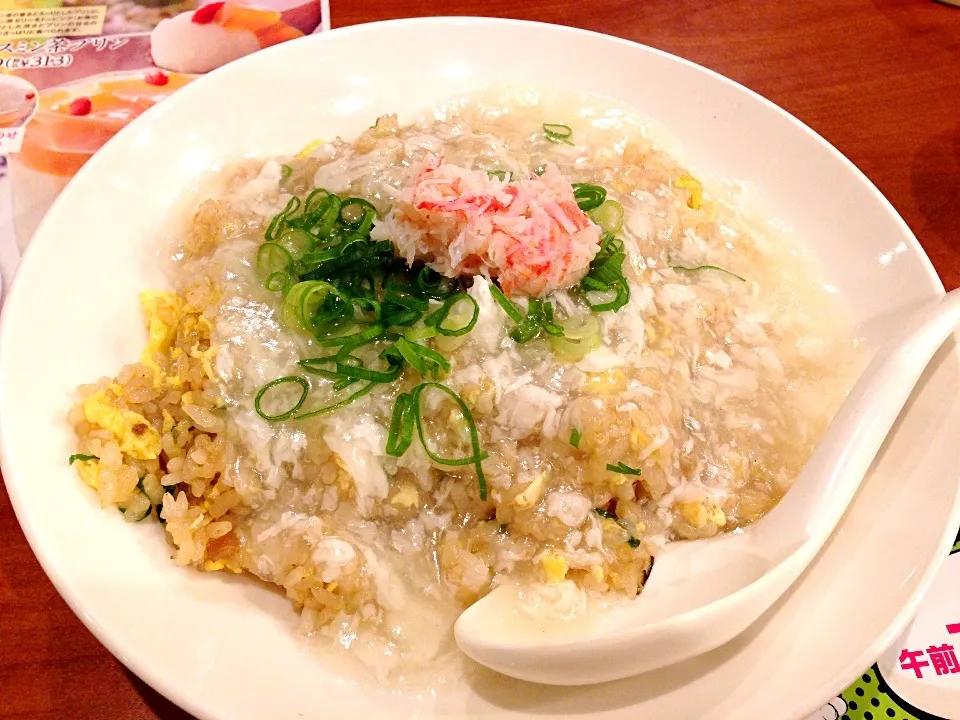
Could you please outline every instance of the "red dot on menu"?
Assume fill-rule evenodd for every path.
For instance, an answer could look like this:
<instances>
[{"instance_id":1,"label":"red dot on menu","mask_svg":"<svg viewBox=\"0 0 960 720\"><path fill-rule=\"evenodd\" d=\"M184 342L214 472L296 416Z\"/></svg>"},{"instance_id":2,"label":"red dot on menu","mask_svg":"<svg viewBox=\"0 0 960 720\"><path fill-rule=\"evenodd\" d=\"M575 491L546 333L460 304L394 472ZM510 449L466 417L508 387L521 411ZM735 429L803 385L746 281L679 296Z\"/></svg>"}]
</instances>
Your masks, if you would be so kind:
<instances>
[{"instance_id":1,"label":"red dot on menu","mask_svg":"<svg viewBox=\"0 0 960 720\"><path fill-rule=\"evenodd\" d=\"M144 81L148 84L155 86L165 86L169 81L169 76L161 71L157 70L147 73L144 77Z\"/></svg>"},{"instance_id":2,"label":"red dot on menu","mask_svg":"<svg viewBox=\"0 0 960 720\"><path fill-rule=\"evenodd\" d=\"M71 102L69 106L69 114L76 116L84 116L90 113L92 109L92 103L89 97L78 97Z\"/></svg>"}]
</instances>

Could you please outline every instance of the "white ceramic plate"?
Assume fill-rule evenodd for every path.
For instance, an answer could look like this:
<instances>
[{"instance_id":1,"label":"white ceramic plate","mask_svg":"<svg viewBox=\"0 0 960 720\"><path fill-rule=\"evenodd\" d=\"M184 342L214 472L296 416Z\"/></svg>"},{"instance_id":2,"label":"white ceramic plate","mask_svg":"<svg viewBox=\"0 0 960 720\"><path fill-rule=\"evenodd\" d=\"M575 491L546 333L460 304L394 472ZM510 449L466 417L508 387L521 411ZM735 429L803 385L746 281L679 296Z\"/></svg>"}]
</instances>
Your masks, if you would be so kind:
<instances>
[{"instance_id":1,"label":"white ceramic plate","mask_svg":"<svg viewBox=\"0 0 960 720\"><path fill-rule=\"evenodd\" d=\"M953 343L939 355L838 532L795 588L743 637L705 656L646 676L592 688L545 688L508 680L478 668L431 693L388 692L376 684L347 681L341 668L313 657L295 631L295 616L282 598L241 580L178 570L155 527L125 525L117 513L103 513L66 464L72 442L64 420L74 385L115 371L139 355L144 339L136 292L162 281L148 247L185 186L222 159L293 152L317 136L354 135L383 112L400 112L401 120L446 97L506 79L536 85L597 92L630 104L660 121L683 142L683 157L696 169L756 183L765 206L797 230L824 265L827 280L851 306L867 343L879 342L903 308L942 293L942 287L914 237L882 196L848 161L803 125L757 95L704 69L649 48L569 28L487 19L423 19L355 27L280 45L201 78L134 123L92 159L59 199L40 228L15 282L0 334L0 418L4 473L18 517L45 570L80 617L125 664L164 694L202 718L395 717L543 717L592 713L611 718L792 720L811 711L868 666L905 625L944 556L958 521L959 452L953 428L960 427L960 363Z\"/></svg>"}]
</instances>

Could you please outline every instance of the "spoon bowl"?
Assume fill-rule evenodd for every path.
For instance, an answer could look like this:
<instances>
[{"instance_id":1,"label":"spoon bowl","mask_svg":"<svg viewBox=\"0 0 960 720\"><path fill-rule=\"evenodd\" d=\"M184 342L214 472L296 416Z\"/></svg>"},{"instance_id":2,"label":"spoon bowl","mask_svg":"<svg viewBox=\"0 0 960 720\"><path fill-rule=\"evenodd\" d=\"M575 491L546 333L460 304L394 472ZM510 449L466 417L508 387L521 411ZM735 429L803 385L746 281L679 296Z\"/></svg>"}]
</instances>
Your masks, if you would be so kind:
<instances>
[{"instance_id":1,"label":"spoon bowl","mask_svg":"<svg viewBox=\"0 0 960 720\"><path fill-rule=\"evenodd\" d=\"M572 618L539 617L528 609L529 600L523 588L501 586L465 611L454 626L458 646L474 660L492 669L519 679L554 685L584 685L623 678L661 668L715 649L745 631L794 583L833 532L927 364L960 323L960 289L918 309L901 326L901 330L878 351L850 393L785 498L758 522L721 537L669 544L656 555L650 577L637 598Z\"/></svg>"}]
</instances>

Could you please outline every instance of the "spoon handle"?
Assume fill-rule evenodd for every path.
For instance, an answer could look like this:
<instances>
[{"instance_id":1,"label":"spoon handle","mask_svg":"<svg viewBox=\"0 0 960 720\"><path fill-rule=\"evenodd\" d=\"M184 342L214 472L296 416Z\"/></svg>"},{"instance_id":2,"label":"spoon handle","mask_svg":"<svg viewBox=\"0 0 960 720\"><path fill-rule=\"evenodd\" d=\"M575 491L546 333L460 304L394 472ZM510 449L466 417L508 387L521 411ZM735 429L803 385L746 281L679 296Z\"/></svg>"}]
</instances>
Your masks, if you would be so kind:
<instances>
[{"instance_id":1,"label":"spoon handle","mask_svg":"<svg viewBox=\"0 0 960 720\"><path fill-rule=\"evenodd\" d=\"M954 290L937 300L920 308L902 324L902 330L881 347L849 394L790 490L778 506L758 523L758 532L782 537L797 537L801 533L790 533L785 530L801 522L803 536L824 542L841 518L916 384L935 353L960 323L960 290Z\"/></svg>"}]
</instances>

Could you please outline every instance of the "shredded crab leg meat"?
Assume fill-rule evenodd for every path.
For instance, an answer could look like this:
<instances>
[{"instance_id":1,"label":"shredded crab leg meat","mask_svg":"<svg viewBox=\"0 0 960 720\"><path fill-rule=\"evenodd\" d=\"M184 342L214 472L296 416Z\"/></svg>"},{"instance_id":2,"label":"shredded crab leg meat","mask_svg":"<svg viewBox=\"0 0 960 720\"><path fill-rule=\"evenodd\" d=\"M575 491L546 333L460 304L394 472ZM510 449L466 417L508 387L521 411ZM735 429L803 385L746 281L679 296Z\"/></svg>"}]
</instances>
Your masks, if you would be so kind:
<instances>
[{"instance_id":1,"label":"shredded crab leg meat","mask_svg":"<svg viewBox=\"0 0 960 720\"><path fill-rule=\"evenodd\" d=\"M547 163L542 175L496 178L482 171L470 170L446 162L442 157L430 156L415 173L413 183L402 190L395 206L378 229L378 237L391 239L406 261L422 260L447 277L478 273L498 280L506 295L537 297L577 284L586 274L600 244L601 231L578 206L571 185L554 163Z\"/></svg>"}]
</instances>

